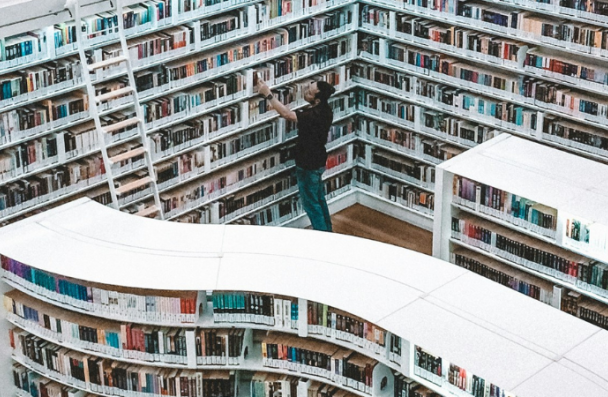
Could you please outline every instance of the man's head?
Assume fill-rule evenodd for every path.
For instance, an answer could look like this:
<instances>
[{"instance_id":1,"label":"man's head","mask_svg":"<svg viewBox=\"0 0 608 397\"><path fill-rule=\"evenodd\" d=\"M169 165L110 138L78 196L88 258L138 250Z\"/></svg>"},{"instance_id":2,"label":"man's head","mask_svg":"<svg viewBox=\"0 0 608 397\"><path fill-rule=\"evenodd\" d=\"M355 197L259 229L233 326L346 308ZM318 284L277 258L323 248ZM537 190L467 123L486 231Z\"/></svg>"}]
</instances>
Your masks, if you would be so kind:
<instances>
[{"instance_id":1,"label":"man's head","mask_svg":"<svg viewBox=\"0 0 608 397\"><path fill-rule=\"evenodd\" d=\"M304 92L304 99L308 102L314 106L320 103L326 103L331 95L335 92L335 88L330 84L326 82L322 81L312 81L306 88Z\"/></svg>"}]
</instances>

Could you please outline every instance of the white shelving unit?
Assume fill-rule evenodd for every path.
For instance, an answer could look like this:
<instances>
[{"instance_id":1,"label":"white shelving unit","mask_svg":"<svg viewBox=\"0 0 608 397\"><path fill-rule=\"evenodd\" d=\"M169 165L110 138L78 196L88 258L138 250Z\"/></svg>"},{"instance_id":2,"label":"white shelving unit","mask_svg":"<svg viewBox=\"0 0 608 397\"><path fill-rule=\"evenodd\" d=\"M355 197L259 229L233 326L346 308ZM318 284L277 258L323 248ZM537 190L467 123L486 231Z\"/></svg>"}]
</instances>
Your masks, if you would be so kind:
<instances>
[{"instance_id":1,"label":"white shelving unit","mask_svg":"<svg viewBox=\"0 0 608 397\"><path fill-rule=\"evenodd\" d=\"M297 4L285 15L271 17L270 12L277 5L265 4L262 12L258 1L231 1L205 6L201 2L165 1L138 2L129 0L123 3L125 12L143 13L141 5L148 6L147 23L142 15L139 23L124 30L128 45L173 34L180 28L187 43L179 48L165 48L159 53L138 60L137 51L130 51L130 68L117 67L91 74L95 88L126 78L128 69L134 71L136 80L144 73L158 74L161 68L172 68L210 52L240 46L245 36L251 44L264 35L286 32L285 28L328 15L335 16L335 28L317 25L314 35L249 56L226 65L218 65L186 77L167 77L169 81L142 92L135 110L141 105L149 115L152 108L168 98L172 101L186 91L217 83L228 74L241 74L244 90L197 105L189 103L178 111L174 102L168 103L175 113L161 119L146 122L147 136L143 146L150 146L151 166L155 169L172 161L190 155L196 150L204 150L204 165L199 172L180 173L177 183L164 184L158 191L165 198L189 185L227 176L227 168L216 167L251 163L252 158L277 149L286 143L281 130L277 136L279 145L261 145L237 156L225 156L224 161L212 163L211 144L230 144L229 139L245 135L256 128L272 125L277 129L283 127L274 111L256 116L258 99L253 88L253 70L301 53L312 53L322 47L342 43L330 51L338 51L328 59L281 76L271 73L266 80L276 90L294 89L294 83L333 72L340 82L337 88L342 92L349 89L345 66L356 53L357 5L347 0L330 1L308 6ZM82 112L24 131L1 132L0 143L4 154L19 156L20 146L56 137L57 155L44 162L36 161L33 166L17 168L16 172L2 173L1 179L14 190L26 177L31 180L65 165L73 166L78 161L96 161L98 175L33 198L20 198L20 204L0 204L0 221L12 221L35 210L52 206L85 195L106 200L107 188L114 178L104 178L99 167L104 142L95 139L74 151L64 151L64 131L90 124L93 132L96 128L87 112ZM20 69L32 68L54 61L75 61L79 40L58 46L54 40L66 40L72 36L71 16L61 3L55 1L47 5L54 13L52 18L29 14L27 20L0 26L0 30L7 39L3 44L11 44L21 34L35 30L40 38L35 54L1 63L0 78L9 77ZM155 137L171 129L185 128L194 121L214 116L231 108L238 109L229 127L212 130L202 122L200 136L173 144L161 153ZM83 91L86 86L81 77L75 76L69 81L43 89L2 101L6 112L16 111L44 100L53 101L65 95ZM247 19L249 25L202 41L200 22L228 12L238 16L240 25ZM85 55L104 60L116 52L120 34L116 30L84 40ZM157 184L152 183L147 189L127 194L118 200L119 209L146 216L152 215L150 204ZM134 142L136 135L126 131L105 141L117 162L127 155L139 153ZM141 175L144 169L143 162L132 160L112 170L119 186L127 185ZM79 4L80 14L86 22L89 15L107 17L111 11L122 15L122 10L113 10L113 4L83 0ZM119 98L121 103L106 103L99 113L102 118L128 111L126 98ZM24 17L11 3L2 7ZM305 104L296 98L291 107ZM200 203L192 203L190 211L196 210ZM248 185L253 186L259 181L251 179ZM205 200L201 205L213 205ZM339 113L338 118L349 115ZM342 19L337 23L339 13Z\"/></svg>"},{"instance_id":2,"label":"white shelving unit","mask_svg":"<svg viewBox=\"0 0 608 397\"><path fill-rule=\"evenodd\" d=\"M608 388L608 368L603 360L608 332L501 287L479 276L431 257L393 246L348 236L295 229L226 225L188 225L154 221L121 213L87 199L81 199L0 229L0 254L43 272L63 276L77 284L112 290L126 289L131 294L153 296L160 290L183 294L187 291L215 292L248 291L298 303L298 330L287 329L274 318L274 325L222 322L210 316L211 302L207 303L199 325L185 323L180 327L243 328L256 332L281 331L314 341L323 341L377 360L371 394L359 389L357 395L392 396L390 380L388 390L380 391L376 376L392 376L391 371L397 371L442 395L472 395L449 384L446 374L452 363L518 397L571 397L572 390L589 397L604 396ZM395 363L386 349L327 329L330 337L316 334L320 329L307 327L307 302L317 302L378 326L401 339L401 364ZM41 288L22 280L9 284L35 299L42 299L53 305L58 316L73 317L75 298L62 302L41 296ZM414 364L418 346L440 359L445 367L442 377L434 376ZM249 349L252 361L242 361L243 369L263 369L255 364L259 339L253 338ZM3 354L2 379L10 383L10 355ZM3 269L3 289L9 289L6 281L21 278ZM115 315L89 312L88 318L102 316L112 323ZM28 320L15 320L4 311L1 322L5 328L7 317L27 326ZM41 372L39 366L24 358L17 360ZM271 372L285 373L282 364L276 368L262 368ZM7 335L2 333L2 350L7 350ZM53 335L40 331L40 336L53 342ZM77 345L65 342L69 350L81 350ZM207 293L198 293L197 302L207 298ZM324 375L320 372L309 377L321 380ZM125 362L141 363L137 359L121 358ZM38 333L39 326L31 326L31 333ZM189 358L187 368L197 368ZM71 381L51 375L61 381Z\"/></svg>"},{"instance_id":3,"label":"white shelving unit","mask_svg":"<svg viewBox=\"0 0 608 397\"><path fill-rule=\"evenodd\" d=\"M551 282L558 288L568 290L602 303L601 308L608 304L608 291L601 287L601 275L594 281L581 264L574 268L552 268L524 255L509 255L502 246L497 246L495 235L501 235L559 257L571 258L582 263L597 263L600 274L608 260L608 249L584 242L585 224L589 229L590 242L601 241L608 221L604 208L608 203L608 190L604 187L608 177L608 166L507 134L503 134L437 167L437 207L434 221L433 256L449 261L453 259L453 251L459 247L464 247ZM454 232L454 219L469 219L471 225L477 225L493 232L491 239L486 237L483 243L475 236L462 230ZM525 220L525 216L530 220L535 209L552 215L552 226L542 228ZM529 209L524 217L512 216L512 196L526 199ZM504 198L485 206L482 191L490 187L496 189L495 194ZM561 299L556 296L555 306L561 307ZM574 222L580 222L580 228L576 227Z\"/></svg>"}]
</instances>

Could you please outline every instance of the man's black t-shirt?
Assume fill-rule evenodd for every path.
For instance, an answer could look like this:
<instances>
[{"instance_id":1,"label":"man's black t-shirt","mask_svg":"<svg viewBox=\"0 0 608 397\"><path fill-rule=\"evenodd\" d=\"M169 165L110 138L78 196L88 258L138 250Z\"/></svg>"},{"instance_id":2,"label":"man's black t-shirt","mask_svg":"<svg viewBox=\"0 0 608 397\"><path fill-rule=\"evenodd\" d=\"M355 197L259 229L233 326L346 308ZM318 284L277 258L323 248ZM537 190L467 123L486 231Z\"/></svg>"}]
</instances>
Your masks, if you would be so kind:
<instances>
[{"instance_id":1,"label":"man's black t-shirt","mask_svg":"<svg viewBox=\"0 0 608 397\"><path fill-rule=\"evenodd\" d=\"M296 166L309 170L321 168L325 166L327 158L327 153L325 147L328 137L328 133L333 120L333 112L331 108L328 104L320 104L314 107L296 111L298 130L298 136L296 146L295 160Z\"/></svg>"}]
</instances>

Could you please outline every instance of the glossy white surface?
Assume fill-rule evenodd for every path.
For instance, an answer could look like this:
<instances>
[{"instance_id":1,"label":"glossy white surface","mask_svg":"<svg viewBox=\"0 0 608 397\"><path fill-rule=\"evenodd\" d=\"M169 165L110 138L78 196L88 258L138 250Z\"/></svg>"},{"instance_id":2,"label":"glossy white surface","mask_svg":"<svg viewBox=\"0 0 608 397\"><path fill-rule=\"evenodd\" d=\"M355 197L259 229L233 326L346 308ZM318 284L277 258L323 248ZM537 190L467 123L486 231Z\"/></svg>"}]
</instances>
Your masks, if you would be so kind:
<instances>
[{"instance_id":1,"label":"glossy white surface","mask_svg":"<svg viewBox=\"0 0 608 397\"><path fill-rule=\"evenodd\" d=\"M404 249L349 236L289 228L195 225L163 222L136 217L112 210L87 199L80 199L60 208L54 209L0 229L0 253L37 268L79 279L120 286L180 290L247 290L289 295L325 303L367 319L486 380L525 397L545 396L536 392L555 374L575 373L579 396L608 396L608 369L604 361L595 358L598 351L588 344L597 339L606 346L606 333L598 328L443 261ZM571 397L569 388L554 388L551 397ZM596 379L580 376L584 372L596 374ZM554 372L546 372L548 367L559 368ZM607 352L600 351L599 357L605 357Z\"/></svg>"}]
</instances>

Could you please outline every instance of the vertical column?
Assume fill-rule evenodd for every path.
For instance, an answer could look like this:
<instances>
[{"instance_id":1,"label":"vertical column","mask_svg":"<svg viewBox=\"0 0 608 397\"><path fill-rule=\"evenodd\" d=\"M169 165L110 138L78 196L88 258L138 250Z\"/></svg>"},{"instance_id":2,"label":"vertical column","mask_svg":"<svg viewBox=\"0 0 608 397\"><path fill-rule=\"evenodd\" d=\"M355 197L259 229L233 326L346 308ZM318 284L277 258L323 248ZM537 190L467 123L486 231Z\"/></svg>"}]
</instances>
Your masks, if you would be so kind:
<instances>
[{"instance_id":1,"label":"vertical column","mask_svg":"<svg viewBox=\"0 0 608 397\"><path fill-rule=\"evenodd\" d=\"M544 112L538 111L537 114L537 120L535 133L535 137L538 141L543 140L543 136L544 122Z\"/></svg>"},{"instance_id":2,"label":"vertical column","mask_svg":"<svg viewBox=\"0 0 608 397\"><path fill-rule=\"evenodd\" d=\"M240 103L241 107L241 116L242 128L244 129L248 127L250 123L249 106L249 102L250 101L246 100Z\"/></svg>"},{"instance_id":3,"label":"vertical column","mask_svg":"<svg viewBox=\"0 0 608 397\"><path fill-rule=\"evenodd\" d=\"M351 7L353 17L352 18L352 28L356 31L359 27L359 22L360 18L359 11L359 3L353 3Z\"/></svg>"},{"instance_id":4,"label":"vertical column","mask_svg":"<svg viewBox=\"0 0 608 397\"><path fill-rule=\"evenodd\" d=\"M194 51L197 51L202 50L201 45L201 37L200 24L199 20L189 24L191 28L192 26L194 37Z\"/></svg>"},{"instance_id":5,"label":"vertical column","mask_svg":"<svg viewBox=\"0 0 608 397\"><path fill-rule=\"evenodd\" d=\"M349 144L347 147L347 159L346 163L349 165L353 163L354 159L354 154L353 152L354 148L353 144Z\"/></svg>"},{"instance_id":6,"label":"vertical column","mask_svg":"<svg viewBox=\"0 0 608 397\"><path fill-rule=\"evenodd\" d=\"M248 33L251 35L255 34L257 30L258 21L257 18L257 11L255 6L253 5L252 5L247 8L248 14Z\"/></svg>"},{"instance_id":7,"label":"vertical column","mask_svg":"<svg viewBox=\"0 0 608 397\"><path fill-rule=\"evenodd\" d=\"M420 106L418 105L413 105L415 106L414 111L414 127L416 131L420 131L422 123L421 124L422 114L422 110Z\"/></svg>"},{"instance_id":8,"label":"vertical column","mask_svg":"<svg viewBox=\"0 0 608 397\"><path fill-rule=\"evenodd\" d=\"M246 96L249 97L253 95L255 89L254 82L254 75L255 71L252 69L248 69L245 71L246 91Z\"/></svg>"},{"instance_id":9,"label":"vertical column","mask_svg":"<svg viewBox=\"0 0 608 397\"><path fill-rule=\"evenodd\" d=\"M66 161L65 144L65 131L60 131L56 136L56 140L58 159L58 163L63 165Z\"/></svg>"},{"instance_id":10,"label":"vertical column","mask_svg":"<svg viewBox=\"0 0 608 397\"><path fill-rule=\"evenodd\" d=\"M337 91L341 91L345 89L346 83L346 77L347 79L346 72L346 67L347 66L343 65L339 67L339 83L337 89Z\"/></svg>"},{"instance_id":11,"label":"vertical column","mask_svg":"<svg viewBox=\"0 0 608 397\"><path fill-rule=\"evenodd\" d=\"M561 310L561 304L564 292L564 287L556 285L554 285L553 290L553 294L552 301L551 305L556 308L560 310Z\"/></svg>"},{"instance_id":12,"label":"vertical column","mask_svg":"<svg viewBox=\"0 0 608 397\"><path fill-rule=\"evenodd\" d=\"M394 11L389 11L389 37L395 37L396 33L396 12Z\"/></svg>"},{"instance_id":13,"label":"vertical column","mask_svg":"<svg viewBox=\"0 0 608 397\"><path fill-rule=\"evenodd\" d=\"M286 130L286 120L282 117L278 119L277 118L276 127L278 129L277 134L277 142L280 143L284 142L286 138L287 131Z\"/></svg>"},{"instance_id":14,"label":"vertical column","mask_svg":"<svg viewBox=\"0 0 608 397\"><path fill-rule=\"evenodd\" d=\"M53 25L50 26L44 29L44 33L46 38L46 56L50 59L54 59L56 56L56 51L54 41L54 29Z\"/></svg>"},{"instance_id":15,"label":"vertical column","mask_svg":"<svg viewBox=\"0 0 608 397\"><path fill-rule=\"evenodd\" d=\"M179 5L180 1L179 0L177 1L172 1L171 4L171 24L173 25L177 24L178 20L179 10Z\"/></svg>"},{"instance_id":16,"label":"vertical column","mask_svg":"<svg viewBox=\"0 0 608 397\"><path fill-rule=\"evenodd\" d=\"M218 224L220 223L220 219L219 208L220 204L218 202L214 202L209 205L210 217L212 225L213 224Z\"/></svg>"},{"instance_id":17,"label":"vertical column","mask_svg":"<svg viewBox=\"0 0 608 397\"><path fill-rule=\"evenodd\" d=\"M188 368L196 368L196 348L194 330L185 330L186 341L187 363Z\"/></svg>"},{"instance_id":18,"label":"vertical column","mask_svg":"<svg viewBox=\"0 0 608 397\"><path fill-rule=\"evenodd\" d=\"M435 184L435 204L433 232L433 256L448 261L450 260L449 240L451 233L451 209L452 181L453 174L445 170L440 165L436 167Z\"/></svg>"},{"instance_id":19,"label":"vertical column","mask_svg":"<svg viewBox=\"0 0 608 397\"><path fill-rule=\"evenodd\" d=\"M365 164L368 169L371 169L372 163L373 149L372 145L368 144L366 144L365 149Z\"/></svg>"},{"instance_id":20,"label":"vertical column","mask_svg":"<svg viewBox=\"0 0 608 397\"><path fill-rule=\"evenodd\" d=\"M308 307L306 299L298 298L298 336L303 337L308 337Z\"/></svg>"}]
</instances>

